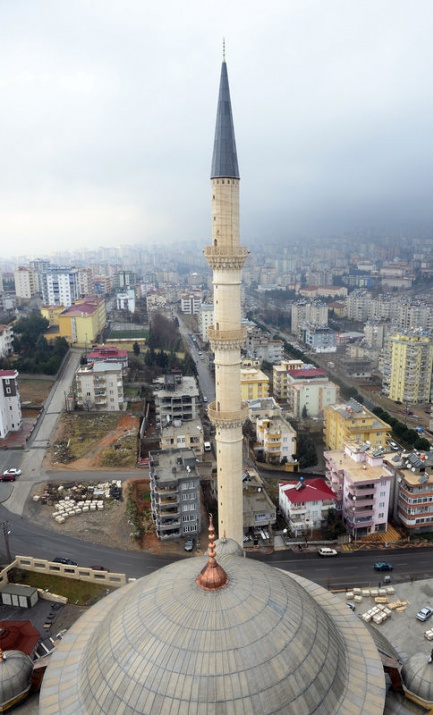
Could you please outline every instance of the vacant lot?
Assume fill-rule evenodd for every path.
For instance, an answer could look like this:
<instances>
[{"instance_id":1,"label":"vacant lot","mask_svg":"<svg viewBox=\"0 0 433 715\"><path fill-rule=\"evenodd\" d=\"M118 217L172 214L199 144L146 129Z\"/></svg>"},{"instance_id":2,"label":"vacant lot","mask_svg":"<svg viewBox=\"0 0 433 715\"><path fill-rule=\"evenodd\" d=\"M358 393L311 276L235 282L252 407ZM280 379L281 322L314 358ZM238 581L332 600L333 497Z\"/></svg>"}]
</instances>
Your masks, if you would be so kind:
<instances>
[{"instance_id":1,"label":"vacant lot","mask_svg":"<svg viewBox=\"0 0 433 715\"><path fill-rule=\"evenodd\" d=\"M60 419L58 429L48 456L48 463L83 470L107 467L124 467L131 468L136 465L137 457L137 436L139 425L139 417L128 414L63 413Z\"/></svg>"},{"instance_id":2,"label":"vacant lot","mask_svg":"<svg viewBox=\"0 0 433 715\"><path fill-rule=\"evenodd\" d=\"M43 573L39 573L17 569L13 569L9 574L9 580L14 583L36 587L59 595L68 598L69 602L76 605L85 606L91 605L107 594L107 585L105 585L81 581L77 579L70 579Z\"/></svg>"},{"instance_id":3,"label":"vacant lot","mask_svg":"<svg viewBox=\"0 0 433 715\"><path fill-rule=\"evenodd\" d=\"M21 402L23 406L34 407L42 407L54 383L54 379L24 378L20 376L19 379L19 387Z\"/></svg>"}]
</instances>

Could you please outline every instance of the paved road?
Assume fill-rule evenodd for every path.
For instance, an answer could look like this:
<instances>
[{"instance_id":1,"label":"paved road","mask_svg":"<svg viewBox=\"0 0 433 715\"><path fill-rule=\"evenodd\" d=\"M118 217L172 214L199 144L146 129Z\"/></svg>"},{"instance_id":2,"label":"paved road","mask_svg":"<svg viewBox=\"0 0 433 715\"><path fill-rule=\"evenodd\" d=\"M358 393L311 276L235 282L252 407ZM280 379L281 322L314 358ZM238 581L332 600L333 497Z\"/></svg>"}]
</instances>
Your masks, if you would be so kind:
<instances>
[{"instance_id":1,"label":"paved road","mask_svg":"<svg viewBox=\"0 0 433 715\"><path fill-rule=\"evenodd\" d=\"M0 484L0 500L6 505L8 510L17 514L22 514L27 499L34 484L45 479L45 471L43 467L43 460L60 415L65 407L65 399L70 389L82 352L78 350L71 349L62 365L60 372L51 390L45 403L44 411L35 428L24 452L20 450L10 451L2 454L2 462L8 461L8 466L20 467L23 473L14 484ZM4 491L8 487L8 492Z\"/></svg>"}]
</instances>

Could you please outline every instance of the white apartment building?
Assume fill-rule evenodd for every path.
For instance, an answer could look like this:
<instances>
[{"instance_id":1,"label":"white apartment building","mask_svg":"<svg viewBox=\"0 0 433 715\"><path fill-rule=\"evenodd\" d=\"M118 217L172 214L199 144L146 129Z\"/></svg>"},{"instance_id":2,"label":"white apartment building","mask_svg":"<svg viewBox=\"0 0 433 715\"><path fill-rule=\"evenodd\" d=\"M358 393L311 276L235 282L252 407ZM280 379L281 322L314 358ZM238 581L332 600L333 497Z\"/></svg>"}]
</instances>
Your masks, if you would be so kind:
<instances>
[{"instance_id":1,"label":"white apartment building","mask_svg":"<svg viewBox=\"0 0 433 715\"><path fill-rule=\"evenodd\" d=\"M294 537L307 536L315 528L321 528L326 522L330 510L336 508L336 495L324 480L320 478L314 478L306 481L301 476L298 483L279 483L279 507L288 525L290 532Z\"/></svg>"},{"instance_id":2,"label":"white apartment building","mask_svg":"<svg viewBox=\"0 0 433 715\"><path fill-rule=\"evenodd\" d=\"M291 306L291 332L299 337L301 329L305 322L308 322L314 325L328 326L328 306L320 301L314 301L310 302L304 301L298 301Z\"/></svg>"},{"instance_id":3,"label":"white apartment building","mask_svg":"<svg viewBox=\"0 0 433 715\"><path fill-rule=\"evenodd\" d=\"M289 422L280 415L277 414L272 417L257 418L256 423L256 431L258 447L263 451L264 461L270 464L280 464L282 463L295 464L297 461L296 453L297 449L297 435L296 431Z\"/></svg>"},{"instance_id":4,"label":"white apartment building","mask_svg":"<svg viewBox=\"0 0 433 715\"><path fill-rule=\"evenodd\" d=\"M24 267L20 267L14 271L15 294L17 298L24 300L30 300L37 292L35 285L35 279L34 272L32 269Z\"/></svg>"},{"instance_id":5,"label":"white apartment building","mask_svg":"<svg viewBox=\"0 0 433 715\"><path fill-rule=\"evenodd\" d=\"M127 311L131 313L135 313L135 292L133 288L131 288L122 292L118 292L116 295L116 304L117 310L122 310Z\"/></svg>"},{"instance_id":6,"label":"white apartment building","mask_svg":"<svg viewBox=\"0 0 433 715\"><path fill-rule=\"evenodd\" d=\"M18 372L15 370L0 370L0 438L3 439L12 431L18 431L22 425L22 418L20 398L18 384Z\"/></svg>"},{"instance_id":7,"label":"white apartment building","mask_svg":"<svg viewBox=\"0 0 433 715\"><path fill-rule=\"evenodd\" d=\"M201 338L203 342L208 342L208 328L213 325L214 315L214 308L213 303L202 302L198 313L199 329Z\"/></svg>"},{"instance_id":8,"label":"white apartment building","mask_svg":"<svg viewBox=\"0 0 433 715\"><path fill-rule=\"evenodd\" d=\"M13 353L13 329L11 325L0 325L0 357L7 357Z\"/></svg>"},{"instance_id":9,"label":"white apartment building","mask_svg":"<svg viewBox=\"0 0 433 715\"><path fill-rule=\"evenodd\" d=\"M324 410L327 406L338 402L340 389L335 383L330 380L325 370L319 368L307 367L304 369L289 370L287 373L287 401L290 413L296 419L300 419L305 415L311 418L318 417L322 417Z\"/></svg>"},{"instance_id":10,"label":"white apartment building","mask_svg":"<svg viewBox=\"0 0 433 715\"><path fill-rule=\"evenodd\" d=\"M383 462L384 448L375 449L366 443L358 442L347 442L343 450L328 451L324 453L326 479L333 492L337 495L337 507L353 539L372 533L386 531L388 518L390 510L390 499L393 476L391 469Z\"/></svg>"},{"instance_id":11,"label":"white apartment building","mask_svg":"<svg viewBox=\"0 0 433 715\"><path fill-rule=\"evenodd\" d=\"M199 314L201 304L203 300L203 291L194 291L193 292L187 293L182 294L181 299L181 312L187 314L191 315L195 315Z\"/></svg>"},{"instance_id":12,"label":"white apartment building","mask_svg":"<svg viewBox=\"0 0 433 715\"><path fill-rule=\"evenodd\" d=\"M75 375L75 393L77 405L88 411L118 411L126 409L127 403L124 401L122 363L91 362L78 368Z\"/></svg>"},{"instance_id":13,"label":"white apartment building","mask_svg":"<svg viewBox=\"0 0 433 715\"><path fill-rule=\"evenodd\" d=\"M337 349L337 332L326 326L319 326L306 323L302 329L304 334L303 341L311 350L317 353L334 353Z\"/></svg>"},{"instance_id":14,"label":"white apartment building","mask_svg":"<svg viewBox=\"0 0 433 715\"><path fill-rule=\"evenodd\" d=\"M78 299L80 295L78 279L78 269L74 268L52 268L41 274L41 280L42 300L44 305L61 305L65 307L69 307Z\"/></svg>"},{"instance_id":15,"label":"white apartment building","mask_svg":"<svg viewBox=\"0 0 433 715\"><path fill-rule=\"evenodd\" d=\"M85 296L90 295L93 291L93 274L91 269L82 267L78 269L78 289L81 296Z\"/></svg>"}]
</instances>

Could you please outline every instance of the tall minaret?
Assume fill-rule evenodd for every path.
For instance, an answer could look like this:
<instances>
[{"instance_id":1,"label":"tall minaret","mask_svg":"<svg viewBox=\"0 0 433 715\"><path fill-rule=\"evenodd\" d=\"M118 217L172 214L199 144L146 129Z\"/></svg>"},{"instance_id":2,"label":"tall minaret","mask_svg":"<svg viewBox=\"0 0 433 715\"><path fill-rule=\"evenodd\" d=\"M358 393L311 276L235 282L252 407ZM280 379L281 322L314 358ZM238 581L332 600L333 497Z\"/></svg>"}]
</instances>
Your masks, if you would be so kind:
<instances>
[{"instance_id":1,"label":"tall minaret","mask_svg":"<svg viewBox=\"0 0 433 715\"><path fill-rule=\"evenodd\" d=\"M216 400L208 407L208 414L216 429L219 531L219 537L232 538L242 545L243 541L242 433L242 424L247 416L247 409L241 402L240 369L241 358L240 351L246 336L246 329L241 327L241 270L249 251L239 244L239 174L226 61L223 53L211 174L212 190L212 246L205 248L205 256L213 272L214 325L208 329L209 340L215 355L215 374Z\"/></svg>"}]
</instances>

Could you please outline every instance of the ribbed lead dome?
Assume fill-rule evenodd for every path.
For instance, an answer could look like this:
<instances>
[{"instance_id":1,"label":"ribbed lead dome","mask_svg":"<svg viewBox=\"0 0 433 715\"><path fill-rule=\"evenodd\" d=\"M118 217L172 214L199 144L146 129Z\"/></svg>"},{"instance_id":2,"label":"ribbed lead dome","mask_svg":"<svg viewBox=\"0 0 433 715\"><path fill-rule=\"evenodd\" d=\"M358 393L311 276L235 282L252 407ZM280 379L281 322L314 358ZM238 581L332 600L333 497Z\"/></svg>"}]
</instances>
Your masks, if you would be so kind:
<instances>
[{"instance_id":1,"label":"ribbed lead dome","mask_svg":"<svg viewBox=\"0 0 433 715\"><path fill-rule=\"evenodd\" d=\"M194 581L207 559L197 558L175 563L122 589L100 602L75 624L54 654L44 680L40 702L40 713L47 715L71 714L116 715L209 715L262 714L372 715L382 713L385 694L382 666L371 638L362 624L337 600L316 584L287 574L255 561L228 555L218 559L230 578L224 588L214 591L202 590Z\"/></svg>"}]
</instances>

